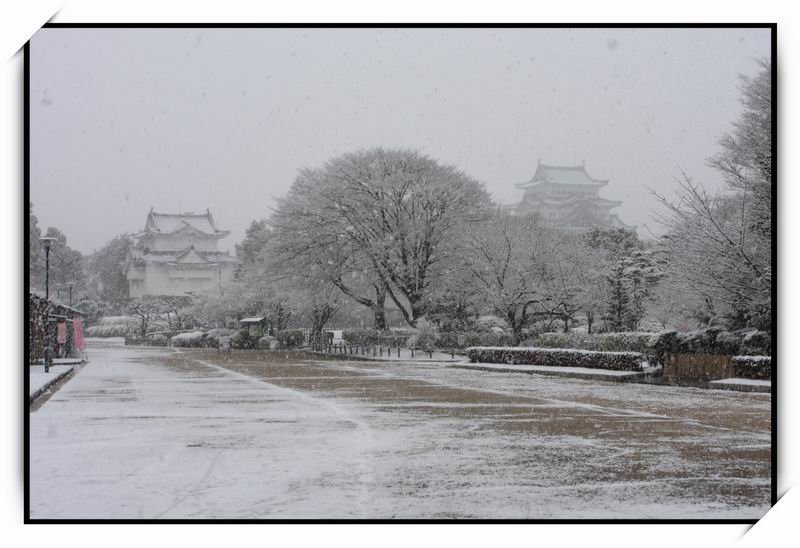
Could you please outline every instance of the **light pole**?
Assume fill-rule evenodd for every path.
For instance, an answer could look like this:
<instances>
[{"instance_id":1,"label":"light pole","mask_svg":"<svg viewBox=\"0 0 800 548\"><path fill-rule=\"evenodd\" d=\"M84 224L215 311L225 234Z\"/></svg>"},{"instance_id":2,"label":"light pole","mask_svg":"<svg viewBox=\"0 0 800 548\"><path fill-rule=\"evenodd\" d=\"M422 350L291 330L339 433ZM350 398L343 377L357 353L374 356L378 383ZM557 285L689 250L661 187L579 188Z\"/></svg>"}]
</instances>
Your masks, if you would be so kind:
<instances>
[{"instance_id":1,"label":"light pole","mask_svg":"<svg viewBox=\"0 0 800 548\"><path fill-rule=\"evenodd\" d=\"M49 286L49 256L51 247L57 238L49 237L42 237L40 240L44 246L46 258L45 279L45 298L44 321L44 345L43 349L44 367L45 373L48 373L52 361L51 346L50 320Z\"/></svg>"}]
</instances>

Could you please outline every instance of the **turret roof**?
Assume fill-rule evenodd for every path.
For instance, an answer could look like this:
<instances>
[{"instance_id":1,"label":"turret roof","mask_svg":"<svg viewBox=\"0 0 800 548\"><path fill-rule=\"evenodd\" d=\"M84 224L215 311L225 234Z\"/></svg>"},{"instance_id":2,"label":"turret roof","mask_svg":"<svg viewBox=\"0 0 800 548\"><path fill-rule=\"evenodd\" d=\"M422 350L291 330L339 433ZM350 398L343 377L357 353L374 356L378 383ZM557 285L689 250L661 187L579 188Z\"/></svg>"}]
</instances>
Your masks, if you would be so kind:
<instances>
[{"instance_id":1,"label":"turret roof","mask_svg":"<svg viewBox=\"0 0 800 548\"><path fill-rule=\"evenodd\" d=\"M152 232L163 234L170 234L188 230L219 237L227 235L230 232L218 229L209 210L202 214L188 213L181 213L177 214L167 213L157 213L152 208L148 214L145 228L143 233Z\"/></svg>"},{"instance_id":2,"label":"turret roof","mask_svg":"<svg viewBox=\"0 0 800 548\"><path fill-rule=\"evenodd\" d=\"M538 163L536 171L534 175L529 181L515 184L519 188L528 188L548 183L550 184L584 186L598 187L607 185L608 180L595 179L588 174L585 168L585 163L578 166L557 166Z\"/></svg>"}]
</instances>

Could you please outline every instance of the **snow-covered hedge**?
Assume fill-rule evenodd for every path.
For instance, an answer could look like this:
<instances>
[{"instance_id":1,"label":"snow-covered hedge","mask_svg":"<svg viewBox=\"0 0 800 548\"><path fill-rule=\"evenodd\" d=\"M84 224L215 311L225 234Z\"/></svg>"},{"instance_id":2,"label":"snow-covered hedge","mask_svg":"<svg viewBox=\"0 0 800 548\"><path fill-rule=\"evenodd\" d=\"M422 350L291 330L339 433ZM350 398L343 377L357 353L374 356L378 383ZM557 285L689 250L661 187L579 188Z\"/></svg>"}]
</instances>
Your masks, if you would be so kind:
<instances>
[{"instance_id":1,"label":"snow-covered hedge","mask_svg":"<svg viewBox=\"0 0 800 548\"><path fill-rule=\"evenodd\" d=\"M181 333L172 337L170 340L172 346L177 347L201 347L205 346L205 340L204 342L205 333L201 331L195 331L193 332Z\"/></svg>"},{"instance_id":2,"label":"snow-covered hedge","mask_svg":"<svg viewBox=\"0 0 800 548\"><path fill-rule=\"evenodd\" d=\"M126 325L137 324L138 322L136 318L132 316L105 316L99 319L98 324L103 326L114 325Z\"/></svg>"},{"instance_id":3,"label":"snow-covered hedge","mask_svg":"<svg viewBox=\"0 0 800 548\"><path fill-rule=\"evenodd\" d=\"M648 345L648 359L653 362L664 363L666 354L690 354L723 355L735 356L740 355L766 355L771 354L771 337L769 333L754 330L726 331L719 328L709 328L701 330L686 332L667 331L657 334Z\"/></svg>"},{"instance_id":4,"label":"snow-covered hedge","mask_svg":"<svg viewBox=\"0 0 800 548\"><path fill-rule=\"evenodd\" d=\"M119 337L128 337L137 336L139 332L137 326L122 324L111 324L105 325L102 324L98 325L90 326L85 329L85 336L88 337L102 338Z\"/></svg>"},{"instance_id":5,"label":"snow-covered hedge","mask_svg":"<svg viewBox=\"0 0 800 548\"><path fill-rule=\"evenodd\" d=\"M740 378L744 378L764 380L770 380L772 371L771 356L733 356L733 362L734 376Z\"/></svg>"},{"instance_id":6,"label":"snow-covered hedge","mask_svg":"<svg viewBox=\"0 0 800 548\"><path fill-rule=\"evenodd\" d=\"M641 371L643 358L642 353L632 352L605 352L569 349L555 349L524 347L520 348L508 347L471 347L467 349L470 362L496 363L593 368L623 371Z\"/></svg>"},{"instance_id":7,"label":"snow-covered hedge","mask_svg":"<svg viewBox=\"0 0 800 548\"><path fill-rule=\"evenodd\" d=\"M611 352L634 352L645 353L656 334L651 332L632 332L598 333L589 334L572 331L567 333L544 333L537 335L530 340L528 345L537 347L554 348L565 348Z\"/></svg>"}]
</instances>

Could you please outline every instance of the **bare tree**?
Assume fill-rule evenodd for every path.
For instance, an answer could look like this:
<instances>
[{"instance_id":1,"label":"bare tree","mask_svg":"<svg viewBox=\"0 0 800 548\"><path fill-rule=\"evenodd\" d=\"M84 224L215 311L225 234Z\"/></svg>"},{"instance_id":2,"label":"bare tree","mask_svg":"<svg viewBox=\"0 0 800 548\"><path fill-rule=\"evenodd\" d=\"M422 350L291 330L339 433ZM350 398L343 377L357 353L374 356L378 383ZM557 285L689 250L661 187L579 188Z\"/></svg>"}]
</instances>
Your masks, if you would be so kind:
<instances>
[{"instance_id":1,"label":"bare tree","mask_svg":"<svg viewBox=\"0 0 800 548\"><path fill-rule=\"evenodd\" d=\"M668 254L672 276L679 284L698 293L705 301L709 310L723 309L730 327L755 326L771 330L772 248L772 105L771 101L772 69L770 61L760 61L760 70L754 78L743 76L741 90L744 109L733 130L721 139L722 150L708 161L723 175L728 186L728 192L711 194L684 173L675 199L657 196L668 212L657 219L667 230L661 241Z\"/></svg>"},{"instance_id":2,"label":"bare tree","mask_svg":"<svg viewBox=\"0 0 800 548\"><path fill-rule=\"evenodd\" d=\"M129 313L138 319L140 326L140 336L144 338L147 334L147 330L151 321L158 318L162 311L163 303L159 298L146 297L131 302L128 307Z\"/></svg>"},{"instance_id":3,"label":"bare tree","mask_svg":"<svg viewBox=\"0 0 800 548\"><path fill-rule=\"evenodd\" d=\"M667 214L659 217L659 221L668 230L660 240L668 256L670 270L679 283L711 301L719 303L727 310L736 327L752 324L766 328L770 322L772 277L771 264L771 243L747 221L748 197L746 192L710 195L700 186L684 175L676 200L671 201L661 195L657 196L668 210Z\"/></svg>"},{"instance_id":4,"label":"bare tree","mask_svg":"<svg viewBox=\"0 0 800 548\"><path fill-rule=\"evenodd\" d=\"M492 218L475 226L467 238L463 250L464 268L471 273L473 286L482 301L494 312L506 320L517 338L521 337L522 328L527 324L532 306L537 305L539 314L552 314L555 307L547 288L554 274L551 265L555 255L557 233L542 226L534 216L514 217L501 210L497 210Z\"/></svg>"}]
</instances>

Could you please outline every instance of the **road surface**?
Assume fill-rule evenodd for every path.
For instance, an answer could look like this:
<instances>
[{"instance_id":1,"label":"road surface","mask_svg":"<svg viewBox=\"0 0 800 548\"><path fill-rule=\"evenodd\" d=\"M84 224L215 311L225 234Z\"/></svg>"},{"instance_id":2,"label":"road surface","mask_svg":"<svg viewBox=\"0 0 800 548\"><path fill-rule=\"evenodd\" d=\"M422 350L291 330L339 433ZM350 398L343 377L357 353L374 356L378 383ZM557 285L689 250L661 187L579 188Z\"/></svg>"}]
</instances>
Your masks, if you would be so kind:
<instances>
[{"instance_id":1,"label":"road surface","mask_svg":"<svg viewBox=\"0 0 800 548\"><path fill-rule=\"evenodd\" d=\"M444 364L307 359L298 354L130 348L110 345L91 348L91 361L30 417L31 518L241 518L484 518L517 519L592 518L760 518L770 507L770 395L461 370Z\"/></svg>"}]
</instances>

